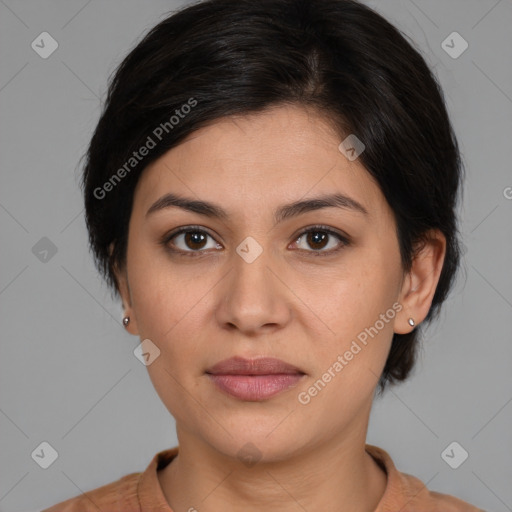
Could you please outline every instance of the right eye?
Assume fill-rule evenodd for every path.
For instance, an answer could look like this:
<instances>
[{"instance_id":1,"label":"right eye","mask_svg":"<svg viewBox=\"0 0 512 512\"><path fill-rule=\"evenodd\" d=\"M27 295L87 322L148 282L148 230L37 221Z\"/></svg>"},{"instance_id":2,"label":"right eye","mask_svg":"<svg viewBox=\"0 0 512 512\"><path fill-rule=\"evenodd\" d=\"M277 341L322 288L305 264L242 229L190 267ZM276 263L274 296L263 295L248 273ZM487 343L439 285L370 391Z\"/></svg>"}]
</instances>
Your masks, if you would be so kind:
<instances>
[{"instance_id":1,"label":"right eye","mask_svg":"<svg viewBox=\"0 0 512 512\"><path fill-rule=\"evenodd\" d=\"M203 249L217 249L222 248L207 231L194 226L187 226L179 229L166 235L162 241L162 242L171 252L187 256L194 256L198 253L205 252ZM208 246L208 238L211 238L210 248Z\"/></svg>"}]
</instances>

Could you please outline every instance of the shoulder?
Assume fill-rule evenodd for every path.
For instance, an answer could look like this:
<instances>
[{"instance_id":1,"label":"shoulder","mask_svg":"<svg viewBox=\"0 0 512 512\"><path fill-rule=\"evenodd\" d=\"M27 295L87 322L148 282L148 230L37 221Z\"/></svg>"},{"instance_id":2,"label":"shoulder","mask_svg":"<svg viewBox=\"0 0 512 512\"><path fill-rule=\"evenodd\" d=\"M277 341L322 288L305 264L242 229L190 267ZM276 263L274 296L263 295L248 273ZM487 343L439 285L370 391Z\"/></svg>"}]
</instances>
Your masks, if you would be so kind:
<instances>
[{"instance_id":1,"label":"shoulder","mask_svg":"<svg viewBox=\"0 0 512 512\"><path fill-rule=\"evenodd\" d=\"M486 512L454 496L429 490L420 479L412 475L398 471L388 453L379 447L366 444L366 450L387 474L387 485L383 496L375 512L391 512L397 510L404 512L433 512L437 511L448 512Z\"/></svg>"},{"instance_id":2,"label":"shoulder","mask_svg":"<svg viewBox=\"0 0 512 512\"><path fill-rule=\"evenodd\" d=\"M438 511L447 512L486 512L481 509L473 505L454 496L429 490L421 480L411 475L404 473L399 473L402 484L407 501L407 504L402 512Z\"/></svg>"},{"instance_id":3,"label":"shoulder","mask_svg":"<svg viewBox=\"0 0 512 512\"><path fill-rule=\"evenodd\" d=\"M139 478L142 473L132 473L122 477L118 480L89 491L86 491L75 497L59 503L49 508L43 510L40 512L96 512L100 510L103 512L139 512L139 507L137 495L137 489Z\"/></svg>"},{"instance_id":4,"label":"shoulder","mask_svg":"<svg viewBox=\"0 0 512 512\"><path fill-rule=\"evenodd\" d=\"M156 453L147 467L143 472L131 473L124 476L118 480L92 490L84 492L75 497L59 503L49 508L42 510L41 512L139 512L143 510L169 510L160 486L157 472L171 462L178 453L178 446Z\"/></svg>"}]
</instances>

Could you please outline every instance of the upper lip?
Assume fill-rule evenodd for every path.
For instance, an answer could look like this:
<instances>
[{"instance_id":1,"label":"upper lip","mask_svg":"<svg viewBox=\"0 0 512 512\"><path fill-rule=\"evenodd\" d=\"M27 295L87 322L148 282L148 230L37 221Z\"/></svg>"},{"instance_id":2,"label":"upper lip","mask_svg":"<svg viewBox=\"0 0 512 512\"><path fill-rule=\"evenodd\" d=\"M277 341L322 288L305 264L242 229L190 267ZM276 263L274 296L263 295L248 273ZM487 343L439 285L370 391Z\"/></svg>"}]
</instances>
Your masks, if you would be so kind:
<instances>
[{"instance_id":1,"label":"upper lip","mask_svg":"<svg viewBox=\"0 0 512 512\"><path fill-rule=\"evenodd\" d=\"M237 356L223 360L206 370L206 373L212 374L233 375L258 375L281 374L304 374L304 372L298 368L281 360L274 358L262 357L254 359L247 359Z\"/></svg>"}]
</instances>

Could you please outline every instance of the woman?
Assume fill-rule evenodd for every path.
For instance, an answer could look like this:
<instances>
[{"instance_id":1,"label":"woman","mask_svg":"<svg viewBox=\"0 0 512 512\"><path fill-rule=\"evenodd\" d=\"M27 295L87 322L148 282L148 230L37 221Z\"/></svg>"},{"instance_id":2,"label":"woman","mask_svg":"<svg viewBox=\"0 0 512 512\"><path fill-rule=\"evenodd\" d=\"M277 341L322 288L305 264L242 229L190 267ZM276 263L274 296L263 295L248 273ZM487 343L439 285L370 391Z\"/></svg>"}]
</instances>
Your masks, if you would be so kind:
<instances>
[{"instance_id":1,"label":"woman","mask_svg":"<svg viewBox=\"0 0 512 512\"><path fill-rule=\"evenodd\" d=\"M454 281L460 259L456 209L463 169L457 144L438 83L420 55L393 26L369 8L353 0L210 0L185 8L154 27L121 64L111 82L106 105L88 149L83 184L90 243L100 270L123 302L125 329L141 339L139 354L162 401L176 421L179 446L158 453L144 472L136 473L55 506L46 511L102 510L107 511L331 510L352 512L480 510L458 498L428 491L418 478L399 472L387 452L365 441L374 392L406 379L413 367L421 327L435 318Z\"/></svg>"}]
</instances>

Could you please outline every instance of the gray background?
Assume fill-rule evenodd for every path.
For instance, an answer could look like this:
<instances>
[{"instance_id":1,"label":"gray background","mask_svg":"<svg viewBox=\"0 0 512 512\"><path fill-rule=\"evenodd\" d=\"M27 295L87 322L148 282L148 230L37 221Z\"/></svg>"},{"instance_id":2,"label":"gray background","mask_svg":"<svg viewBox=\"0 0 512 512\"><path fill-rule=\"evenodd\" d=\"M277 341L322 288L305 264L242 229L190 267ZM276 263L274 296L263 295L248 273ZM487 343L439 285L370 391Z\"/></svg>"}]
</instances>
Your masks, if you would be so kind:
<instances>
[{"instance_id":1,"label":"gray background","mask_svg":"<svg viewBox=\"0 0 512 512\"><path fill-rule=\"evenodd\" d=\"M0 310L2 337L0 363L0 512L14 512L41 509L144 468L156 452L176 444L174 421L156 395L145 368L132 353L140 341L122 329L120 304L114 301L96 273L89 254L78 182L81 156L97 121L108 75L146 31L181 3L172 1L0 0L0 181ZM385 448L400 470L421 478L431 490L453 494L490 511L512 511L512 268L512 171L512 0L384 0L367 2L411 37L439 77L462 149L467 172L461 225L465 247L464 269L438 323L427 330L420 360L413 377L404 385L390 389L382 400L376 401L370 423L368 442ZM457 469L449 468L440 454L454 440L468 450L469 458ZM57 460L45 471L30 456L43 440L49 442L59 453ZM48 59L42 59L30 46L42 31L48 31L60 46ZM469 48L455 60L440 45L455 30L469 43ZM46 254L33 248L43 236L53 241L58 252Z\"/></svg>"}]
</instances>

